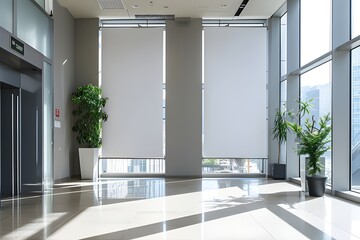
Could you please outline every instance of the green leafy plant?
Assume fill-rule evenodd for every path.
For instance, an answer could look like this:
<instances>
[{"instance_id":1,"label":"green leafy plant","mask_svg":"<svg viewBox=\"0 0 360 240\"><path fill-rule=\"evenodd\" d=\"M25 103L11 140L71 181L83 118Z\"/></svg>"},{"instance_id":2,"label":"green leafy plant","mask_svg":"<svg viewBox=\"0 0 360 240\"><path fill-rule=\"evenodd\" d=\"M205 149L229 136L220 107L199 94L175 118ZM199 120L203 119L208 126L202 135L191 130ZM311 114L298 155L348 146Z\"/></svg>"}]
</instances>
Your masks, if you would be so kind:
<instances>
[{"instance_id":1,"label":"green leafy plant","mask_svg":"<svg viewBox=\"0 0 360 240\"><path fill-rule=\"evenodd\" d=\"M299 140L299 145L296 150L298 155L308 155L309 160L307 166L308 173L313 177L315 177L317 173L321 173L321 172L324 167L320 161L320 157L326 152L332 148L329 144L331 141L330 134L332 129L330 123L331 119L329 113L321 117L320 117L318 125L317 126L314 115L306 119L303 125L301 125L296 122L288 122L289 129L293 131L296 135ZM300 114L301 118L305 116L306 113L310 113L309 109L311 100L306 102L300 102Z\"/></svg>"},{"instance_id":2,"label":"green leafy plant","mask_svg":"<svg viewBox=\"0 0 360 240\"><path fill-rule=\"evenodd\" d=\"M310 100L305 102L302 102L298 101L300 108L298 114L296 114L291 111L286 111L286 104L282 105L285 110L282 111L280 108L276 109L276 112L274 121L274 125L272 131L274 141L275 140L277 140L278 144L278 157L277 161L278 165L280 163L280 159L281 145L286 142L287 138L287 133L289 129L288 123L288 118L291 118L292 120L296 119L298 120L306 114L310 113L311 102L314 100Z\"/></svg>"},{"instance_id":3,"label":"green leafy plant","mask_svg":"<svg viewBox=\"0 0 360 240\"><path fill-rule=\"evenodd\" d=\"M277 140L278 144L278 156L277 163L280 164L280 159L281 145L286 142L287 138L287 134L288 128L287 119L288 113L285 111L281 111L280 107L279 109L276 110L276 112L274 122L274 126L272 130L273 138L275 140Z\"/></svg>"},{"instance_id":4,"label":"green leafy plant","mask_svg":"<svg viewBox=\"0 0 360 240\"><path fill-rule=\"evenodd\" d=\"M217 159L204 159L203 162L204 165L214 165L219 164L219 160Z\"/></svg>"},{"instance_id":5,"label":"green leafy plant","mask_svg":"<svg viewBox=\"0 0 360 240\"><path fill-rule=\"evenodd\" d=\"M90 85L79 86L76 90L72 95L71 101L75 106L75 110L73 110L73 114L75 117L75 123L72 130L77 133L77 140L79 144L88 147L92 148L96 148L101 147L102 143L101 135L102 123L103 122L107 121L108 117L107 113L103 111L107 101L107 98L104 98L101 96L102 92L100 88L96 86L89 84Z\"/></svg>"}]
</instances>

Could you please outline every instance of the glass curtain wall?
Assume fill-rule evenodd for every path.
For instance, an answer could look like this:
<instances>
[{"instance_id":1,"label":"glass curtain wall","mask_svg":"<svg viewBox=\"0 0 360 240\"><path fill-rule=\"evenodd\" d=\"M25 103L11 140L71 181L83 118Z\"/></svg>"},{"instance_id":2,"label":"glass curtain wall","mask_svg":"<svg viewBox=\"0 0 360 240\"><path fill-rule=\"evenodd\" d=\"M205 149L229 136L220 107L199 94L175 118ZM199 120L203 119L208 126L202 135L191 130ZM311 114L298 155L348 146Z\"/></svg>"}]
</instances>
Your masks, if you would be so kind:
<instances>
[{"instance_id":1,"label":"glass curtain wall","mask_svg":"<svg viewBox=\"0 0 360 240\"><path fill-rule=\"evenodd\" d=\"M287 95L287 80L285 80L280 83L280 106L282 111L286 111ZM286 159L286 141L281 147L281 159Z\"/></svg>"},{"instance_id":2,"label":"glass curtain wall","mask_svg":"<svg viewBox=\"0 0 360 240\"><path fill-rule=\"evenodd\" d=\"M360 47L351 50L351 111L351 169L350 173L351 177L351 190L355 191L360 192ZM360 17L359 13L360 9L360 0L352 0L351 3L352 8L351 13L351 34L352 38L358 37L360 34Z\"/></svg>"},{"instance_id":3,"label":"glass curtain wall","mask_svg":"<svg viewBox=\"0 0 360 240\"><path fill-rule=\"evenodd\" d=\"M326 174L333 183L332 187L333 192L346 189L360 192L360 47L358 47L360 30L360 0L335 1L327 0L312 1L308 0L288 1L288 30L300 28L299 35L300 45L298 49L297 42L298 38L288 43L289 47L288 51L292 51L296 55L298 50L300 54L299 58L288 59L288 65L295 68L290 76L300 75L300 90L301 100L313 99L314 109L312 113L317 119L321 116L331 111L332 119L335 123L332 135L333 147L332 151L325 154L325 166ZM288 82L288 86L296 89L288 89L287 93L295 94L298 85ZM347 123L351 123L351 128L346 132ZM336 9L334 8L343 4L343 8ZM297 81L297 77L295 77L288 81ZM352 95L349 99L349 89ZM297 170L293 165L291 170ZM290 95L288 101L292 101ZM296 62L300 59L300 64ZM348 152L344 152L346 147Z\"/></svg>"},{"instance_id":4,"label":"glass curtain wall","mask_svg":"<svg viewBox=\"0 0 360 240\"><path fill-rule=\"evenodd\" d=\"M300 81L301 89L301 101L308 101L312 99L311 103L312 107L311 116L304 116L303 121L307 118L311 119L313 115L317 124L319 122L319 118L329 113L331 114L331 61L301 75ZM331 150L330 150L323 155L325 158L325 174L327 177L327 183L331 185Z\"/></svg>"},{"instance_id":5,"label":"glass curtain wall","mask_svg":"<svg viewBox=\"0 0 360 240\"><path fill-rule=\"evenodd\" d=\"M287 13L285 13L281 18L281 76L287 74Z\"/></svg>"},{"instance_id":6,"label":"glass curtain wall","mask_svg":"<svg viewBox=\"0 0 360 240\"><path fill-rule=\"evenodd\" d=\"M287 91L286 93L287 87L287 80L285 80L281 82L280 93L281 94L280 99L280 103L283 111L284 109L285 111L285 105L287 101Z\"/></svg>"},{"instance_id":7,"label":"glass curtain wall","mask_svg":"<svg viewBox=\"0 0 360 240\"><path fill-rule=\"evenodd\" d=\"M280 21L281 23L280 30L280 58L281 64L280 69L281 67L280 74L281 72L280 78L287 74L287 13L286 13L281 17ZM287 82L288 81L284 80L280 82L280 107L282 111L286 111L287 87ZM281 147L281 159L286 159L286 141Z\"/></svg>"},{"instance_id":8,"label":"glass curtain wall","mask_svg":"<svg viewBox=\"0 0 360 240\"><path fill-rule=\"evenodd\" d=\"M352 86L351 93L352 94L351 101L352 102L351 107L351 122L352 126L351 133L351 189L355 191L360 191L360 49L359 47L351 51L351 76L352 80L351 85Z\"/></svg>"},{"instance_id":9,"label":"glass curtain wall","mask_svg":"<svg viewBox=\"0 0 360 240\"><path fill-rule=\"evenodd\" d=\"M301 0L300 32L301 31L300 37L301 47L300 46L301 54L301 66L302 66L326 53L330 51L331 45L331 4L331 0Z\"/></svg>"},{"instance_id":10,"label":"glass curtain wall","mask_svg":"<svg viewBox=\"0 0 360 240\"><path fill-rule=\"evenodd\" d=\"M331 50L332 34L332 0L320 0L316 1L306 0L301 0L300 5L300 66L313 62ZM319 118L331 112L331 61L319 66L315 63L314 68L310 66L310 70L300 75L300 97L301 101L307 101L312 99L312 110L310 116L305 116L302 120L303 122L307 118L314 116L316 122L319 123ZM331 151L329 151L322 156L325 157L325 174L327 177L327 183L331 185Z\"/></svg>"}]
</instances>

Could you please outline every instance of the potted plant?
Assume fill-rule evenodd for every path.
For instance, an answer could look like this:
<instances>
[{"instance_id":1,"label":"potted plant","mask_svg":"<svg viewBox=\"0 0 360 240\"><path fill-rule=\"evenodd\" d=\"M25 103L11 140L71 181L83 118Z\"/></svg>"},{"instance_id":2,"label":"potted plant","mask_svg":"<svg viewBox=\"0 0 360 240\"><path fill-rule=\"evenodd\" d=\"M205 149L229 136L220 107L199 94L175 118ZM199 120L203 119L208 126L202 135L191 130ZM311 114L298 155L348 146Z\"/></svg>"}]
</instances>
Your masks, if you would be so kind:
<instances>
[{"instance_id":1,"label":"potted plant","mask_svg":"<svg viewBox=\"0 0 360 240\"><path fill-rule=\"evenodd\" d=\"M315 116L313 115L305 120L305 124L301 125L296 122L288 122L289 127L296 135L299 140L298 147L296 150L298 155L307 155L307 163L306 167L308 175L306 177L307 182L310 196L323 196L325 192L326 177L320 175L324 167L324 166L321 162L320 157L329 150L332 148L329 144L331 140L330 138L331 128L330 122L331 120L329 113L319 118L319 124L316 124Z\"/></svg>"},{"instance_id":2,"label":"potted plant","mask_svg":"<svg viewBox=\"0 0 360 240\"><path fill-rule=\"evenodd\" d=\"M284 180L286 177L286 164L280 164L281 145L285 143L287 139L287 133L288 129L287 118L288 113L286 111L282 111L279 107L276 111L274 122L274 126L272 130L273 138L273 139L277 141L278 145L278 150L277 163L273 163L272 166L272 175L273 179Z\"/></svg>"},{"instance_id":3,"label":"potted plant","mask_svg":"<svg viewBox=\"0 0 360 240\"><path fill-rule=\"evenodd\" d=\"M72 130L78 134L76 138L79 144L83 148L79 148L79 153L81 176L84 179L94 179L96 176L96 169L99 152L99 149L102 144L101 134L102 126L102 122L106 121L108 117L107 113L102 110L106 104L107 99L101 96L102 92L100 88L90 84L78 87L72 95L71 101L75 105L75 109L72 111L75 118L75 123Z\"/></svg>"}]
</instances>

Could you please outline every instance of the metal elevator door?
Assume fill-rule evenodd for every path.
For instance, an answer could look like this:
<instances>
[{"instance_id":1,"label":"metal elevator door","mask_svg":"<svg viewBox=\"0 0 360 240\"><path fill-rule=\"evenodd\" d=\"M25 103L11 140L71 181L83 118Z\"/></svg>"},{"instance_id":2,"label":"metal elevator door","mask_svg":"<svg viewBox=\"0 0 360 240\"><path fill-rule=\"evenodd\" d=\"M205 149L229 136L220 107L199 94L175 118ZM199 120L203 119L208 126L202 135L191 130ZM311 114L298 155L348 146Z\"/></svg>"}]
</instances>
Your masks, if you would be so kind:
<instances>
[{"instance_id":1,"label":"metal elevator door","mask_svg":"<svg viewBox=\"0 0 360 240\"><path fill-rule=\"evenodd\" d=\"M1 82L1 155L1 197L9 197L17 195L21 193L21 172L20 149L20 107L19 88L13 86L5 83Z\"/></svg>"}]
</instances>

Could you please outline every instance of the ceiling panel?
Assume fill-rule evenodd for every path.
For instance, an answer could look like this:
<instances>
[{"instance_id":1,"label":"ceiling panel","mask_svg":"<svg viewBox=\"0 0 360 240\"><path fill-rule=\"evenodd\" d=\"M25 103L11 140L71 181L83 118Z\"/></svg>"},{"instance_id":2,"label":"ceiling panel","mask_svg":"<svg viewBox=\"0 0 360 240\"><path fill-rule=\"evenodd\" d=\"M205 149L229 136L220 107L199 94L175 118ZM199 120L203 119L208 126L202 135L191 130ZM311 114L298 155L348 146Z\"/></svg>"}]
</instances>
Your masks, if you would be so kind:
<instances>
[{"instance_id":1,"label":"ceiling panel","mask_svg":"<svg viewBox=\"0 0 360 240\"><path fill-rule=\"evenodd\" d=\"M254 18L252 19L262 18L267 15L267 18L271 17L284 3L286 1L282 0L255 0L257 1L250 0L241 14L244 18Z\"/></svg>"},{"instance_id":2,"label":"ceiling panel","mask_svg":"<svg viewBox=\"0 0 360 240\"><path fill-rule=\"evenodd\" d=\"M250 0L239 17L233 17L243 0L145 0L100 0L103 1L113 1L118 5L115 1L120 1L125 9L101 9L97 1L98 0L57 0L61 5L68 9L75 18L122 18L135 18L135 15L175 15L175 17L209 18L223 18L246 19L266 19L270 17L284 4L285 0Z\"/></svg>"}]
</instances>

